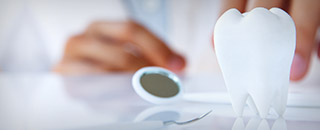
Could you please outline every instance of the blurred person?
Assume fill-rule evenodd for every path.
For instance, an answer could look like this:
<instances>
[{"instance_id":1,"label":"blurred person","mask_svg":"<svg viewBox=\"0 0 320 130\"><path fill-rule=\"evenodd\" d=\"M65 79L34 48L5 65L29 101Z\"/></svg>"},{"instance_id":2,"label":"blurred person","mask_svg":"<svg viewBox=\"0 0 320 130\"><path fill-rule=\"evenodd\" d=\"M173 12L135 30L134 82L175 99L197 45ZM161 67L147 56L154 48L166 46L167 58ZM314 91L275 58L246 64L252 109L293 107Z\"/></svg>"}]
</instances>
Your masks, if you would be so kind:
<instances>
[{"instance_id":1,"label":"blurred person","mask_svg":"<svg viewBox=\"0 0 320 130\"><path fill-rule=\"evenodd\" d=\"M118 23L102 22L94 23L90 26L88 28L86 32L78 36L73 37L67 42L67 46L64 57L56 69L61 73L76 71L74 72L87 71L125 71L132 70L134 71L142 67L151 65L164 67L176 71L181 71L185 65L184 59L179 55L166 46L166 44L155 36L144 27L132 21L125 22L116 22ZM244 0L226 0L222 2L220 14L231 8L236 8L243 13L257 7L264 7L268 9L275 7L281 8L287 11L293 18L297 27L297 47L291 70L291 80L298 80L304 77L308 70L310 61L311 53L316 46L315 43L316 32L320 22L320 2L312 0L304 1L295 0L291 1L279 0L252 0L248 1ZM125 43L131 44L135 52L128 52ZM318 57L320 52L318 48Z\"/></svg>"},{"instance_id":2,"label":"blurred person","mask_svg":"<svg viewBox=\"0 0 320 130\"><path fill-rule=\"evenodd\" d=\"M122 2L109 0L111 1L88 1L83 3L61 2L64 6L59 8L61 14L66 15L65 19L50 19L54 21L68 21L70 23L60 26L62 34L56 33L54 35L62 35L59 42L67 41L65 45L61 44L59 49L55 48L60 53L55 55L51 64L56 72L63 74L79 74L134 71L145 66L160 66L176 72L184 71L188 73L205 72L219 72L219 68L216 62L211 43L212 31L216 20L223 12L231 8L236 8L242 12L249 11L256 7L264 7L268 9L272 7L279 7L287 11L293 17L297 30L297 44L296 53L291 70L291 80L299 80L303 78L308 71L313 50L316 46L315 42L316 32L320 22L319 18L320 10L318 7L320 5L319 1L309 0L305 1L293 0L225 0L221 1L209 0L202 0L198 1L194 0L175 0L171 1L165 0L143 0L139 1L127 0ZM73 32L68 34L63 32L80 23ZM103 13L111 15L112 19L98 20L108 16ZM90 18L83 22L80 17L85 17ZM57 13L53 10L45 15ZM94 6L98 6L102 9L100 11ZM42 3L49 7L50 3ZM320 56L319 51L317 47L318 56ZM35 6L40 3L34 2ZM52 4L58 7L59 4ZM102 7L103 4L109 7ZM60 50L64 50L63 54Z\"/></svg>"}]
</instances>

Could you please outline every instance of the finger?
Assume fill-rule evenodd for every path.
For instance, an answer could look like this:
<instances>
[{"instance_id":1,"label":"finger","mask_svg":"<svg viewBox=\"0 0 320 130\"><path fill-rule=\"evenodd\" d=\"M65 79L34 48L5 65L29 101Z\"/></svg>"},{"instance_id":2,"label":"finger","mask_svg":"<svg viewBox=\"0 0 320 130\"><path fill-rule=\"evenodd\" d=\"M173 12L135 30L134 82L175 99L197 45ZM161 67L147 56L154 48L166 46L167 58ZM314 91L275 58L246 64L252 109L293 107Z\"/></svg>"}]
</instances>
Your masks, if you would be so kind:
<instances>
[{"instance_id":1,"label":"finger","mask_svg":"<svg viewBox=\"0 0 320 130\"><path fill-rule=\"evenodd\" d=\"M115 39L124 43L132 43L136 45L136 46L148 61L155 65L165 67L170 69L174 71L179 71L183 69L185 65L185 62L183 57L177 54L170 49L165 43L143 27L133 22L129 22L125 23L99 23L95 24L89 32L94 32L94 33Z\"/></svg>"},{"instance_id":2,"label":"finger","mask_svg":"<svg viewBox=\"0 0 320 130\"><path fill-rule=\"evenodd\" d=\"M131 27L131 25L126 22L117 22L100 21L92 23L87 29L85 33L86 35L87 36L97 38L104 41L108 41L112 42L123 43L129 42L129 38L132 33L134 33L133 31L133 27Z\"/></svg>"},{"instance_id":3,"label":"finger","mask_svg":"<svg viewBox=\"0 0 320 130\"><path fill-rule=\"evenodd\" d=\"M318 0L303 0L305 1L297 0L293 0L290 8L290 13L296 25L297 37L296 51L291 69L290 79L296 81L302 79L306 74L308 70L310 61L311 53L313 49L315 46L315 39L316 31L319 25L320 21L320 7L319 9L320 1Z\"/></svg>"},{"instance_id":4,"label":"finger","mask_svg":"<svg viewBox=\"0 0 320 130\"><path fill-rule=\"evenodd\" d=\"M160 66L168 68L174 71L179 71L183 69L185 65L185 62L183 57L177 54L170 49L164 42L147 30L141 26L139 25L134 25L135 27L135 31L130 39L132 42L136 44L147 59L153 63Z\"/></svg>"},{"instance_id":5,"label":"finger","mask_svg":"<svg viewBox=\"0 0 320 130\"><path fill-rule=\"evenodd\" d=\"M105 44L101 43L101 41L84 37L79 37L68 43L66 50L69 51L68 55L72 55L70 59L72 60L76 59L77 60L85 60L85 62L93 63L98 65L108 70L126 71L129 70L136 70L144 66L148 65L148 63L143 58L137 57L132 54L124 50L123 46L110 44Z\"/></svg>"},{"instance_id":6,"label":"finger","mask_svg":"<svg viewBox=\"0 0 320 130\"><path fill-rule=\"evenodd\" d=\"M226 11L232 8L236 8L237 9L241 12L243 13L245 11L245 7L246 3L247 0L223 0L221 4L220 15L218 16L220 16Z\"/></svg>"},{"instance_id":7,"label":"finger","mask_svg":"<svg viewBox=\"0 0 320 130\"><path fill-rule=\"evenodd\" d=\"M107 70L99 65L88 62L84 62L84 61L77 59L79 60L64 60L60 61L60 63L55 66L53 70L55 72L57 72L64 75L75 75L92 74L104 73L109 70Z\"/></svg>"},{"instance_id":8,"label":"finger","mask_svg":"<svg viewBox=\"0 0 320 130\"><path fill-rule=\"evenodd\" d=\"M105 70L98 65L91 62L80 60L82 58L77 57L75 53L76 51L76 49L74 49L74 46L78 44L83 44L78 42L80 41L83 42L84 37L83 35L79 35L73 37L68 40L64 55L62 59L53 69L54 72L57 72L61 74L68 75L76 75L85 74L98 73L105 72Z\"/></svg>"},{"instance_id":9,"label":"finger","mask_svg":"<svg viewBox=\"0 0 320 130\"><path fill-rule=\"evenodd\" d=\"M279 7L279 8L283 7L283 0L248 0L246 7L246 11L250 11L251 10L254 8L259 7L263 7L269 9L273 7Z\"/></svg>"}]
</instances>

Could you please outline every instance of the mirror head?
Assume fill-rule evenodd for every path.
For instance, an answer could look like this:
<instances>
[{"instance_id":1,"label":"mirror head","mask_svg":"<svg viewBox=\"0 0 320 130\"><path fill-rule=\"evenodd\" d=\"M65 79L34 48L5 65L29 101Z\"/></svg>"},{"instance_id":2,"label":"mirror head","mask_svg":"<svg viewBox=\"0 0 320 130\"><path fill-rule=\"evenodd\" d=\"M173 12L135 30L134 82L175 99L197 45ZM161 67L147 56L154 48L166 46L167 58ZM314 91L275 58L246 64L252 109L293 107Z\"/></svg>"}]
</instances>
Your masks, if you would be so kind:
<instances>
[{"instance_id":1,"label":"mirror head","mask_svg":"<svg viewBox=\"0 0 320 130\"><path fill-rule=\"evenodd\" d=\"M180 97L181 91L181 85L180 81L176 75L170 71L163 68L157 67L146 67L137 71L134 75L132 81L133 86L138 95L144 99L151 102L156 103L165 103L172 102L176 100Z\"/></svg>"}]
</instances>

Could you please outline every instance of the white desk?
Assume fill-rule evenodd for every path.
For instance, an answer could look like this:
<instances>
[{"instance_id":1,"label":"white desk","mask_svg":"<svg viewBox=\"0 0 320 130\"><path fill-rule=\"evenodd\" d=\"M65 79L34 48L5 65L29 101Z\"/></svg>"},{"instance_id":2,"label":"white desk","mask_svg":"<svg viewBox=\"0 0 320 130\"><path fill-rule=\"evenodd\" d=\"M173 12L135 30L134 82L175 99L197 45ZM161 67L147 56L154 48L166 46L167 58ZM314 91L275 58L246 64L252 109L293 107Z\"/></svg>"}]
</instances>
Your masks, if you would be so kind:
<instances>
[{"instance_id":1,"label":"white desk","mask_svg":"<svg viewBox=\"0 0 320 130\"><path fill-rule=\"evenodd\" d=\"M131 85L131 74L119 74L92 76L70 77L61 77L51 73L45 74L27 74L23 75L5 74L0 74L0 129L7 130L23 129L30 130L44 130L48 129L52 130L69 129L130 129L152 129L152 126L147 124L151 121L163 121L170 120L185 121L201 115L206 112L212 109L212 113L203 119L193 123L181 126L175 125L166 126L158 129L204 129L231 130L244 129L245 125L248 129L255 129L259 126L264 129L279 129L283 130L285 127L289 130L299 130L301 129L320 130L320 107L288 107L283 120L271 115L265 120L257 119L246 107L244 118L236 118L230 104L222 102L220 103L206 102L195 102L185 101L170 105L156 105L146 102L136 95ZM212 75L213 76L203 75L204 76L183 77L184 85L187 93L206 92L226 92L221 77ZM298 87L305 87L309 89L311 93L320 95L320 91L314 87L310 88L293 84L290 93L299 92Z\"/></svg>"}]
</instances>

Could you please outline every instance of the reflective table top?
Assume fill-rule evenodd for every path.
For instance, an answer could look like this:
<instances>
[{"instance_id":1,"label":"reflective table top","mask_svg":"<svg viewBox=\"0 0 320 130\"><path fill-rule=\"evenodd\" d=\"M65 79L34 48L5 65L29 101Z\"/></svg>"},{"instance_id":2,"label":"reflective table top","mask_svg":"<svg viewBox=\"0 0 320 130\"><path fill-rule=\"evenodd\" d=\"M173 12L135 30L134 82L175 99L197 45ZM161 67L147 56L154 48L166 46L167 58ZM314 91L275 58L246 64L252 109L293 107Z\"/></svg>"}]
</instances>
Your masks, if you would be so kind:
<instances>
[{"instance_id":1,"label":"reflective table top","mask_svg":"<svg viewBox=\"0 0 320 130\"><path fill-rule=\"evenodd\" d=\"M138 96L133 89L131 83L132 74L115 74L83 76L60 76L53 73L35 74L7 74L1 73L0 78L0 129L9 130L44 130L48 129L53 130L101 129L105 130L114 129L144 129L148 130L153 129L169 130L186 129L201 129L238 130L250 129L283 130L316 130L320 129L320 112L319 101L320 89L319 84L290 84L289 93L288 106L285 114L282 119L271 113L266 119L261 119L246 107L242 118L235 115L229 102L225 87L222 78L216 75L205 75L181 76L183 86L185 89L184 95L186 100L167 105L157 105L149 103ZM171 120L180 121L186 121L200 116L211 110L213 110L209 115L198 121L188 124L163 126L163 122Z\"/></svg>"}]
</instances>

